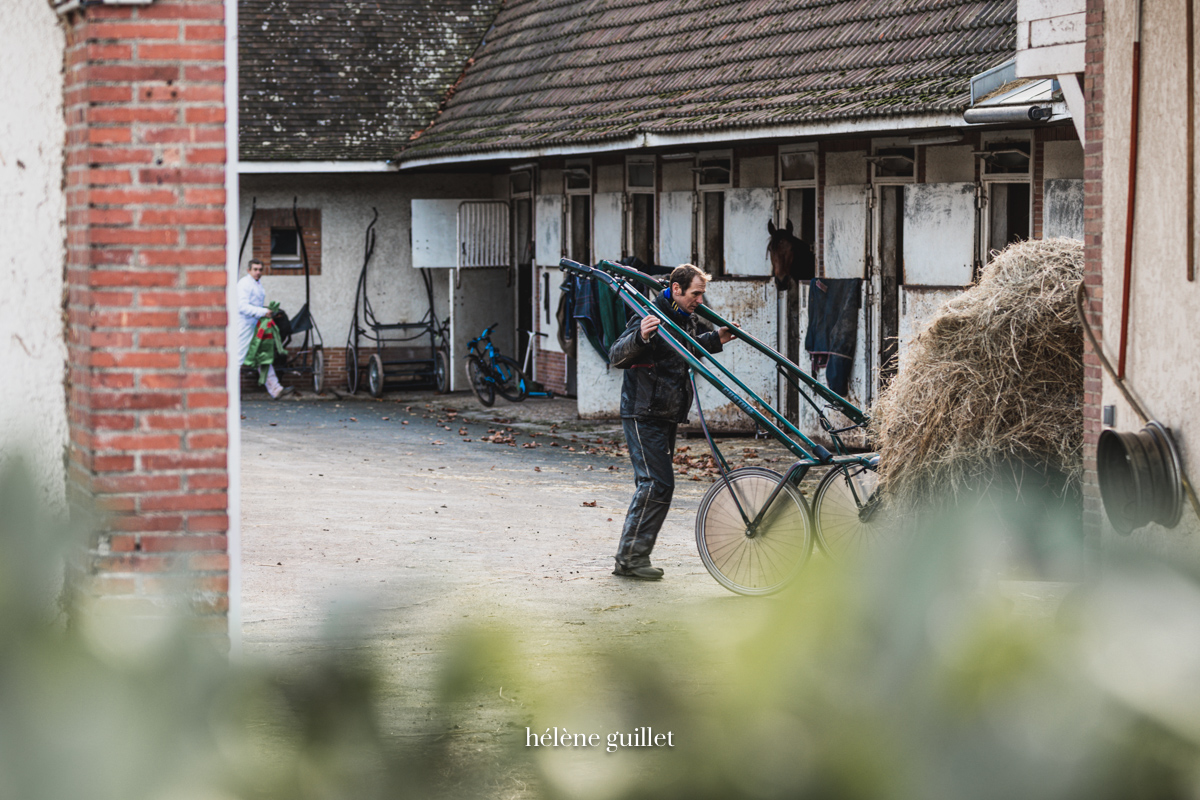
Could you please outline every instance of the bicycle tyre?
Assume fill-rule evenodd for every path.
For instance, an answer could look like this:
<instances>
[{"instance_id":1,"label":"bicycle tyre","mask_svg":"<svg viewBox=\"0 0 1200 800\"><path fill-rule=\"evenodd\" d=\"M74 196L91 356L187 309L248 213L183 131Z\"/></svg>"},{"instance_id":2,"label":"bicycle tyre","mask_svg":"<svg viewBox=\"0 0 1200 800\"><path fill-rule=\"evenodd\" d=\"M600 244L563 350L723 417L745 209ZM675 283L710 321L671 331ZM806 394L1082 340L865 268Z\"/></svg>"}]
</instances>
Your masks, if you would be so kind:
<instances>
[{"instance_id":1,"label":"bicycle tyre","mask_svg":"<svg viewBox=\"0 0 1200 800\"><path fill-rule=\"evenodd\" d=\"M702 562L717 582L734 593L751 596L769 595L783 589L803 567L812 551L813 541L812 523L807 502L795 487L785 484L755 537L748 536L746 528L725 480L718 478L701 500L696 519L696 542ZM782 479L779 473L762 467L744 467L727 473L729 485L736 493L747 516L754 517Z\"/></svg>"},{"instance_id":2,"label":"bicycle tyre","mask_svg":"<svg viewBox=\"0 0 1200 800\"><path fill-rule=\"evenodd\" d=\"M345 356L347 379L347 384L348 394L353 395L357 392L359 381L359 375L358 354L357 347L353 344L348 344L346 348L346 358Z\"/></svg>"},{"instance_id":3,"label":"bicycle tyre","mask_svg":"<svg viewBox=\"0 0 1200 800\"><path fill-rule=\"evenodd\" d=\"M498 355L495 360L494 367L496 375L496 389L500 395L511 402L521 402L527 397L527 381L525 376L515 360L505 355Z\"/></svg>"},{"instance_id":4,"label":"bicycle tyre","mask_svg":"<svg viewBox=\"0 0 1200 800\"><path fill-rule=\"evenodd\" d=\"M877 509L878 473L876 467L864 464L841 464L829 469L818 484L814 494L813 515L818 545L825 554L835 561L857 555L879 541L886 520ZM869 503L873 504L864 517L863 508Z\"/></svg>"},{"instance_id":5,"label":"bicycle tyre","mask_svg":"<svg viewBox=\"0 0 1200 800\"><path fill-rule=\"evenodd\" d=\"M480 401L486 407L490 407L494 404L495 396L495 385L487 380L486 374L479 358L470 354L467 358L467 371L472 388Z\"/></svg>"}]
</instances>

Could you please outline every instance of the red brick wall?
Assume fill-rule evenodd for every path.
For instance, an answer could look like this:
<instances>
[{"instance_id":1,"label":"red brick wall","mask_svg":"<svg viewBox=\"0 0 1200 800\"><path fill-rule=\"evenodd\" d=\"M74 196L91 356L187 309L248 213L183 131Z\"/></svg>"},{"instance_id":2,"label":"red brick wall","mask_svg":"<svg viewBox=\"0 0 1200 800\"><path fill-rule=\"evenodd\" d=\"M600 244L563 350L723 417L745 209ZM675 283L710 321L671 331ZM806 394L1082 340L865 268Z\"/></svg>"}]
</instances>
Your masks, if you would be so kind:
<instances>
[{"instance_id":1,"label":"red brick wall","mask_svg":"<svg viewBox=\"0 0 1200 800\"><path fill-rule=\"evenodd\" d=\"M543 350L539 347L536 351L538 382L542 383L548 390L563 394L567 393L566 368L566 356L562 353Z\"/></svg>"},{"instance_id":2,"label":"red brick wall","mask_svg":"<svg viewBox=\"0 0 1200 800\"><path fill-rule=\"evenodd\" d=\"M1103 193L1104 45L1104 0L1087 0L1087 36L1084 90L1087 111L1085 133L1086 137L1084 175L1085 282L1092 302L1088 311L1089 323L1098 340L1102 341L1103 288L1102 281ZM1101 427L1101 365L1096 355L1085 344L1084 363L1084 524L1089 540L1098 547L1103 513L1096 472L1096 445Z\"/></svg>"},{"instance_id":3,"label":"red brick wall","mask_svg":"<svg viewBox=\"0 0 1200 800\"><path fill-rule=\"evenodd\" d=\"M278 266L271 263L271 231L272 227L294 229L297 216L302 227L304 244L307 255L310 275L320 275L322 266L321 213L320 209L296 209L295 218L291 208L284 209L258 209L255 214L251 238L252 256L262 261L264 265L264 274L286 274L290 275L303 274L303 266Z\"/></svg>"},{"instance_id":4,"label":"red brick wall","mask_svg":"<svg viewBox=\"0 0 1200 800\"><path fill-rule=\"evenodd\" d=\"M85 590L107 596L160 597L170 588L184 588L196 612L211 617L213 631L223 631L228 603L226 389L224 11L222 0L160 0L145 6L91 6L68 14L64 96L66 114L68 391L70 421L69 490L72 501L105 511L83 568Z\"/></svg>"}]
</instances>

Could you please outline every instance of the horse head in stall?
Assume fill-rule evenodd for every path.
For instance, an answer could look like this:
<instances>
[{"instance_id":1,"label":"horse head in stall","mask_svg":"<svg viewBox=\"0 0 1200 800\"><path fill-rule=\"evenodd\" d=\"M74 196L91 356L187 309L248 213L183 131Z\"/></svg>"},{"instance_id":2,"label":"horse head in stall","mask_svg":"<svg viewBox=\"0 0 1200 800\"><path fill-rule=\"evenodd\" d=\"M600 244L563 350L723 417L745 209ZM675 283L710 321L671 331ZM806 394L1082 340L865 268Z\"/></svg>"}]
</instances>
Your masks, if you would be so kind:
<instances>
[{"instance_id":1,"label":"horse head in stall","mask_svg":"<svg viewBox=\"0 0 1200 800\"><path fill-rule=\"evenodd\" d=\"M777 289L783 291L787 289L789 277L797 281L809 280L815 277L816 266L813 246L793 234L793 222L788 218L785 228L777 228L770 219L767 226L770 236L767 248Z\"/></svg>"}]
</instances>

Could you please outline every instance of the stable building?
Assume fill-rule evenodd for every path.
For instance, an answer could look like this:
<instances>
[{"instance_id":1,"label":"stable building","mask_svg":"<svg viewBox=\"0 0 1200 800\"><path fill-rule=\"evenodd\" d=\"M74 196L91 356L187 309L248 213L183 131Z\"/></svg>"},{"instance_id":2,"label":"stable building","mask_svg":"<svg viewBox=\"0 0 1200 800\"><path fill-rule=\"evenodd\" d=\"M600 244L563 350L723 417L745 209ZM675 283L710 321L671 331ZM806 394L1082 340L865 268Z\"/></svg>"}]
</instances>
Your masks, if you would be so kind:
<instances>
[{"instance_id":1,"label":"stable building","mask_svg":"<svg viewBox=\"0 0 1200 800\"><path fill-rule=\"evenodd\" d=\"M1016 0L965 0L948 3L828 3L815 7L793 0L748 5L699 0L685 7L660 2L598 9L581 1L548 8L533 2L506 3L440 114L396 155L401 172L467 167L493 176L494 198L509 203L513 270L510 294L478 299L511 310L513 335L526 326L539 332L533 377L554 390L576 392L582 417L617 414L620 375L583 339L572 356L562 350L556 317L562 256L589 263L635 256L649 264L695 263L713 275L708 302L802 364L808 321L808 285L777 289L767 254L768 223L792 228L815 252L818 279L856 281L858 331L848 395L859 407L869 407L895 367L896 356L935 309L972 282L992 252L1015 240L1060 235L1083 238L1083 152L1062 85L1056 78L1025 79L1015 75ZM732 346L719 357L767 400L781 405L807 430L816 430L816 416L747 348ZM701 389L701 401L717 426L745 427L745 417L714 390Z\"/></svg>"}]
</instances>

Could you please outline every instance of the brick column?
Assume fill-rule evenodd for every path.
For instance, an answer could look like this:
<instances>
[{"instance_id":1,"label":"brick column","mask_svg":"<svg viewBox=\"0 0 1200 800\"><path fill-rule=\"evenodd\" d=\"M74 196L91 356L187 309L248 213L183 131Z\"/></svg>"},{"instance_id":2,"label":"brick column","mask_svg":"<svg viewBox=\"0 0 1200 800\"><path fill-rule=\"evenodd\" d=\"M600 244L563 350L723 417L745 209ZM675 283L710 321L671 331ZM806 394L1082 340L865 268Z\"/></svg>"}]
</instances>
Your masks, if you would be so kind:
<instances>
[{"instance_id":1,"label":"brick column","mask_svg":"<svg viewBox=\"0 0 1200 800\"><path fill-rule=\"evenodd\" d=\"M224 14L223 0L160 0L144 6L91 5L68 13L64 97L66 119L68 398L70 420L69 495L75 505L98 509L103 515L82 568L84 592L106 597L165 598L180 589L215 633L223 632L228 604L226 388Z\"/></svg>"},{"instance_id":2,"label":"brick column","mask_svg":"<svg viewBox=\"0 0 1200 800\"><path fill-rule=\"evenodd\" d=\"M1098 340L1102 342L1103 288L1103 207L1104 37L1104 0L1087 0L1087 31L1084 91L1086 102L1084 185L1084 204L1085 258L1084 279L1091 301L1088 311L1088 321ZM1098 553L1104 511L1098 487L1096 467L1096 446L1101 428L1102 368L1097 355L1085 343L1084 362L1084 519L1085 535Z\"/></svg>"}]
</instances>

